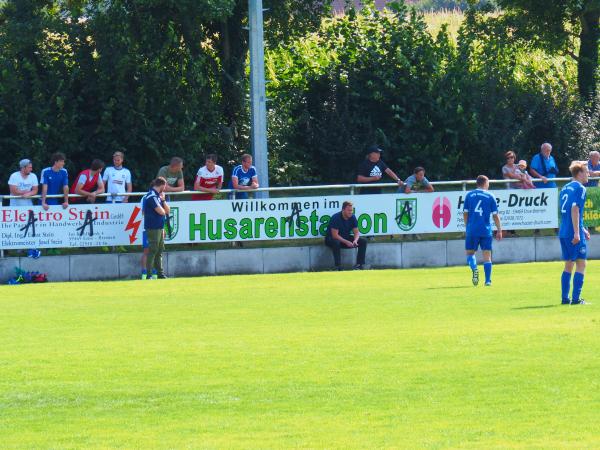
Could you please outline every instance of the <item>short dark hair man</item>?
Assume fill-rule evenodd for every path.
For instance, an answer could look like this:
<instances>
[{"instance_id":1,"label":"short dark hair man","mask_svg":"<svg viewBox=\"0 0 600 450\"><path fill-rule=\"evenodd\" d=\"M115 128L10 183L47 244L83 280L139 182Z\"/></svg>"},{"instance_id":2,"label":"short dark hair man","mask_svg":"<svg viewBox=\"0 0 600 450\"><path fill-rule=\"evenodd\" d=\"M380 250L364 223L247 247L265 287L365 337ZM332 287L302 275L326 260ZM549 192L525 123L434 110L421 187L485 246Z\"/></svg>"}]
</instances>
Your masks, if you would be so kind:
<instances>
[{"instance_id":1,"label":"short dark hair man","mask_svg":"<svg viewBox=\"0 0 600 450\"><path fill-rule=\"evenodd\" d=\"M354 269L364 269L367 241L359 236L358 223L353 211L354 208L352 202L344 201L340 212L333 214L328 225L325 240L325 244L330 247L333 253L336 271L341 269L341 254L340 252L342 248L358 248L357 260Z\"/></svg>"},{"instance_id":2,"label":"short dark hair man","mask_svg":"<svg viewBox=\"0 0 600 450\"><path fill-rule=\"evenodd\" d=\"M434 190L433 186L425 176L425 169L420 166L415 168L413 175L409 176L405 181L405 185L404 192L407 194L411 193L424 192L433 192Z\"/></svg>"},{"instance_id":3,"label":"short dark hair man","mask_svg":"<svg viewBox=\"0 0 600 450\"><path fill-rule=\"evenodd\" d=\"M149 248L146 264L146 269L148 274L152 279L161 278L166 278L162 264L162 254L164 250L164 226L169 213L170 213L170 208L165 199L164 193L167 183L164 178L158 177L152 181L150 190L144 197L142 201L144 218L144 227L147 237Z\"/></svg>"},{"instance_id":4,"label":"short dark hair man","mask_svg":"<svg viewBox=\"0 0 600 450\"><path fill-rule=\"evenodd\" d=\"M57 195L61 193L64 195L62 206L65 210L69 204L69 195L68 174L64 167L66 158L63 153L58 152L51 155L51 167L43 168L40 179L40 183L42 186L41 200L42 206L45 210L49 210L49 205L59 205L59 198L45 198L49 195Z\"/></svg>"},{"instance_id":5,"label":"short dark hair man","mask_svg":"<svg viewBox=\"0 0 600 450\"><path fill-rule=\"evenodd\" d=\"M381 159L381 154L382 150L376 145L372 145L367 150L366 158L359 164L356 177L357 183L365 184L376 183L380 183L384 172L400 185L398 186L403 186L403 182ZM359 191L362 194L377 194L381 193L381 188L370 188Z\"/></svg>"},{"instance_id":6,"label":"short dark hair man","mask_svg":"<svg viewBox=\"0 0 600 450\"><path fill-rule=\"evenodd\" d=\"M156 177L166 178L167 184L165 188L165 192L183 192L185 188L183 171L184 161L181 157L171 157L170 164L160 168Z\"/></svg>"},{"instance_id":7,"label":"short dark hair man","mask_svg":"<svg viewBox=\"0 0 600 450\"><path fill-rule=\"evenodd\" d=\"M192 200L210 200L221 190L223 182L223 168L217 164L218 158L217 154L207 154L205 160L205 165L198 170L194 183L194 190L202 192L199 194L192 194Z\"/></svg>"},{"instance_id":8,"label":"short dark hair man","mask_svg":"<svg viewBox=\"0 0 600 450\"><path fill-rule=\"evenodd\" d=\"M76 198L72 199L72 203L79 203L84 202L91 203L95 203L97 195L105 192L105 187L101 177L101 172L105 165L103 161L99 159L94 159L89 169L84 170L78 174L71 188L70 193L80 195L84 198Z\"/></svg>"}]
</instances>

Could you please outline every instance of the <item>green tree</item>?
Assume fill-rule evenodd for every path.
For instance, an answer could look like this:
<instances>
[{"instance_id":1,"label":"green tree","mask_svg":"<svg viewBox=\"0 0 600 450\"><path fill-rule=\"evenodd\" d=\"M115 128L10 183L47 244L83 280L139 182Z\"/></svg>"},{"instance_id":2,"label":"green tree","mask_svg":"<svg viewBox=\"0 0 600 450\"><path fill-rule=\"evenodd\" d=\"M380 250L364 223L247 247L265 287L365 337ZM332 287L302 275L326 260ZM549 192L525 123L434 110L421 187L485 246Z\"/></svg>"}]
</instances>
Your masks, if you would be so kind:
<instances>
[{"instance_id":1,"label":"green tree","mask_svg":"<svg viewBox=\"0 0 600 450\"><path fill-rule=\"evenodd\" d=\"M597 90L599 55L598 50L600 42L600 0L564 0L542 1L520 0L498 0L498 4L504 9L504 13L497 19L515 36L523 39L531 44L548 50L552 52L561 52L572 57L577 60L578 68L578 87L581 98L585 100L595 99ZM575 50L576 40L579 40L579 49Z\"/></svg>"}]
</instances>

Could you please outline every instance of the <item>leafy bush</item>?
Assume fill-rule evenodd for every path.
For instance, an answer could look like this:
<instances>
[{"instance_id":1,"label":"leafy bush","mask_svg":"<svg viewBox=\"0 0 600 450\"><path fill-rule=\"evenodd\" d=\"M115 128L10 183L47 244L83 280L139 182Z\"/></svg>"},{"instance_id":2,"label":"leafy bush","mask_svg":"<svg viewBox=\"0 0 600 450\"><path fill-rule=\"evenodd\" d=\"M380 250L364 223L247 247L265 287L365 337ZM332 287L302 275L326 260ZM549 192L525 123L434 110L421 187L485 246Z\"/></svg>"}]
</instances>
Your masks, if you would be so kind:
<instances>
[{"instance_id":1,"label":"leafy bush","mask_svg":"<svg viewBox=\"0 0 600 450\"><path fill-rule=\"evenodd\" d=\"M273 81L269 86L272 110L271 151L278 160L285 160L305 169L302 179L323 182L348 182L354 180L356 167L368 145L376 141L384 148L386 161L403 176L410 174L415 166L424 165L433 179L472 178L480 173L498 176L503 162L503 153L510 148L527 158L534 155L542 142L549 141L555 145L559 162L564 165L578 149L572 147L578 104L572 87L576 69L563 58L553 58L541 52L533 53L510 41L501 29L486 28L483 11L470 10L455 42L444 28L434 39L427 31L423 17L413 12L402 3L392 3L392 10L380 12L371 5L336 18L324 20L319 31L289 45L283 45L268 53L268 71Z\"/></svg>"}]
</instances>

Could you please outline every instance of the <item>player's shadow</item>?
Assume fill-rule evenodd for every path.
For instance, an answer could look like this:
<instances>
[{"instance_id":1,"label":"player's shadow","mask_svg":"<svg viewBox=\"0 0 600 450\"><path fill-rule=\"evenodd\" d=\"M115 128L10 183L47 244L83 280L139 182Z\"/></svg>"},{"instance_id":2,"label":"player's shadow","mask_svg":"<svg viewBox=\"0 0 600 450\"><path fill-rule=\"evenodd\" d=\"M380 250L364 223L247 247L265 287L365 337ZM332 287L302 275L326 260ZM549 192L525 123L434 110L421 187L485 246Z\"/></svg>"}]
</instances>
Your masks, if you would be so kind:
<instances>
[{"instance_id":1,"label":"player's shadow","mask_svg":"<svg viewBox=\"0 0 600 450\"><path fill-rule=\"evenodd\" d=\"M553 304L549 305L543 305L531 306L527 306L511 308L513 310L519 310L538 309L544 309L557 307L562 306L559 304Z\"/></svg>"}]
</instances>

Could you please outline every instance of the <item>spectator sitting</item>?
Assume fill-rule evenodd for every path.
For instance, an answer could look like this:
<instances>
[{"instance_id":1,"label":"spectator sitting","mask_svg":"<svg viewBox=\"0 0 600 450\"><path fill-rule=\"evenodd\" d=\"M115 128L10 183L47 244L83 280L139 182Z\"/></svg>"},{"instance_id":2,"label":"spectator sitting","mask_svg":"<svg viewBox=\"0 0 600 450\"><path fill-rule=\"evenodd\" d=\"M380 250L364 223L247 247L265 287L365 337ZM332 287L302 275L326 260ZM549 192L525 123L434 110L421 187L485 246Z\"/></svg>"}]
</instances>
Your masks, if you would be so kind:
<instances>
[{"instance_id":1,"label":"spectator sitting","mask_svg":"<svg viewBox=\"0 0 600 450\"><path fill-rule=\"evenodd\" d=\"M600 152L596 151L592 151L589 155L588 166L589 173L589 177L600 177ZM590 187L598 187L598 180L589 180L585 186Z\"/></svg>"},{"instance_id":2,"label":"spectator sitting","mask_svg":"<svg viewBox=\"0 0 600 450\"><path fill-rule=\"evenodd\" d=\"M68 175L67 171L64 167L66 158L63 153L58 152L51 155L51 162L52 166L44 169L41 174L40 181L42 186L41 201L44 210L48 210L50 205L59 205L59 198L47 198L47 195L57 195L61 193L64 195L62 205L63 209L67 208L69 204L69 194Z\"/></svg>"},{"instance_id":3,"label":"spectator sitting","mask_svg":"<svg viewBox=\"0 0 600 450\"><path fill-rule=\"evenodd\" d=\"M532 178L527 171L527 163L525 160L521 160L518 162L518 166L519 170L523 176L522 187L524 189L535 189L535 186L533 182L532 183Z\"/></svg>"},{"instance_id":4,"label":"spectator sitting","mask_svg":"<svg viewBox=\"0 0 600 450\"><path fill-rule=\"evenodd\" d=\"M84 198L76 197L72 199L72 203L83 203L84 201L88 203L95 203L97 195L104 193L105 189L104 184L100 176L101 171L104 167L104 162L98 159L94 159L91 164L90 168L79 173L70 189L70 193L80 195Z\"/></svg>"},{"instance_id":5,"label":"spectator sitting","mask_svg":"<svg viewBox=\"0 0 600 450\"><path fill-rule=\"evenodd\" d=\"M202 192L202 194L192 194L192 200L209 200L213 199L214 195L218 193L222 187L224 174L222 167L216 164L218 159L217 154L208 154L205 159L205 165L198 170L194 183L194 190Z\"/></svg>"},{"instance_id":6,"label":"spectator sitting","mask_svg":"<svg viewBox=\"0 0 600 450\"><path fill-rule=\"evenodd\" d=\"M252 163L252 156L248 154L243 154L241 160L241 164L235 167L233 170L229 186L230 189L236 189L235 196L230 195L231 198L242 199L248 199L248 195L247 191L253 190L259 187L258 179L256 170ZM240 190L244 192L239 192Z\"/></svg>"},{"instance_id":7,"label":"spectator sitting","mask_svg":"<svg viewBox=\"0 0 600 450\"><path fill-rule=\"evenodd\" d=\"M515 181L517 182L507 183L507 189L519 189L523 188L524 175L520 170L518 165L516 163L516 154L511 149L505 153L506 164L502 168L503 179L517 180Z\"/></svg>"},{"instance_id":8,"label":"spectator sitting","mask_svg":"<svg viewBox=\"0 0 600 450\"><path fill-rule=\"evenodd\" d=\"M10 196L20 196L24 198L10 198L10 206L32 206L33 202L30 197L38 194L38 178L33 172L32 162L28 159L22 159L19 163L20 170L11 174L8 181Z\"/></svg>"},{"instance_id":9,"label":"spectator sitting","mask_svg":"<svg viewBox=\"0 0 600 450\"><path fill-rule=\"evenodd\" d=\"M533 156L530 166L530 170L533 177L542 179L542 182L533 182L537 188L556 188L557 186L555 182L550 180L556 177L559 172L555 160L551 154L552 150L552 146L548 142L541 145L540 153Z\"/></svg>"},{"instance_id":10,"label":"spectator sitting","mask_svg":"<svg viewBox=\"0 0 600 450\"><path fill-rule=\"evenodd\" d=\"M360 238L357 219L353 211L353 204L348 201L343 202L342 211L333 214L328 225L325 239L325 243L333 252L335 266L336 270L341 270L341 248L358 248L357 260L354 269L364 269L367 242L365 238Z\"/></svg>"},{"instance_id":11,"label":"spectator sitting","mask_svg":"<svg viewBox=\"0 0 600 450\"><path fill-rule=\"evenodd\" d=\"M367 150L367 156L358 166L356 179L358 183L364 184L375 183L380 183L384 172L402 187L403 183L401 179L385 164L381 158L381 154L382 150L376 145L372 145ZM361 189L359 194L377 194L381 193L381 188L372 188L368 189Z\"/></svg>"},{"instance_id":12,"label":"spectator sitting","mask_svg":"<svg viewBox=\"0 0 600 450\"><path fill-rule=\"evenodd\" d=\"M184 162L182 158L178 157L174 157L170 159L170 164L162 167L158 170L157 178L162 177L167 181L164 192L183 192L185 188L183 170Z\"/></svg>"},{"instance_id":13,"label":"spectator sitting","mask_svg":"<svg viewBox=\"0 0 600 450\"><path fill-rule=\"evenodd\" d=\"M127 192L132 192L132 180L130 171L123 167L124 157L124 152L118 151L113 154L113 162L114 166L105 169L102 179L106 186L106 190L110 195L106 197L107 202L120 203L127 203L129 200L129 196L117 195Z\"/></svg>"},{"instance_id":14,"label":"spectator sitting","mask_svg":"<svg viewBox=\"0 0 600 450\"><path fill-rule=\"evenodd\" d=\"M411 193L424 192L433 192L434 188L429 181L425 176L425 169L419 166L414 169L414 174L410 176L405 180L404 185L404 192L407 194Z\"/></svg>"}]
</instances>

